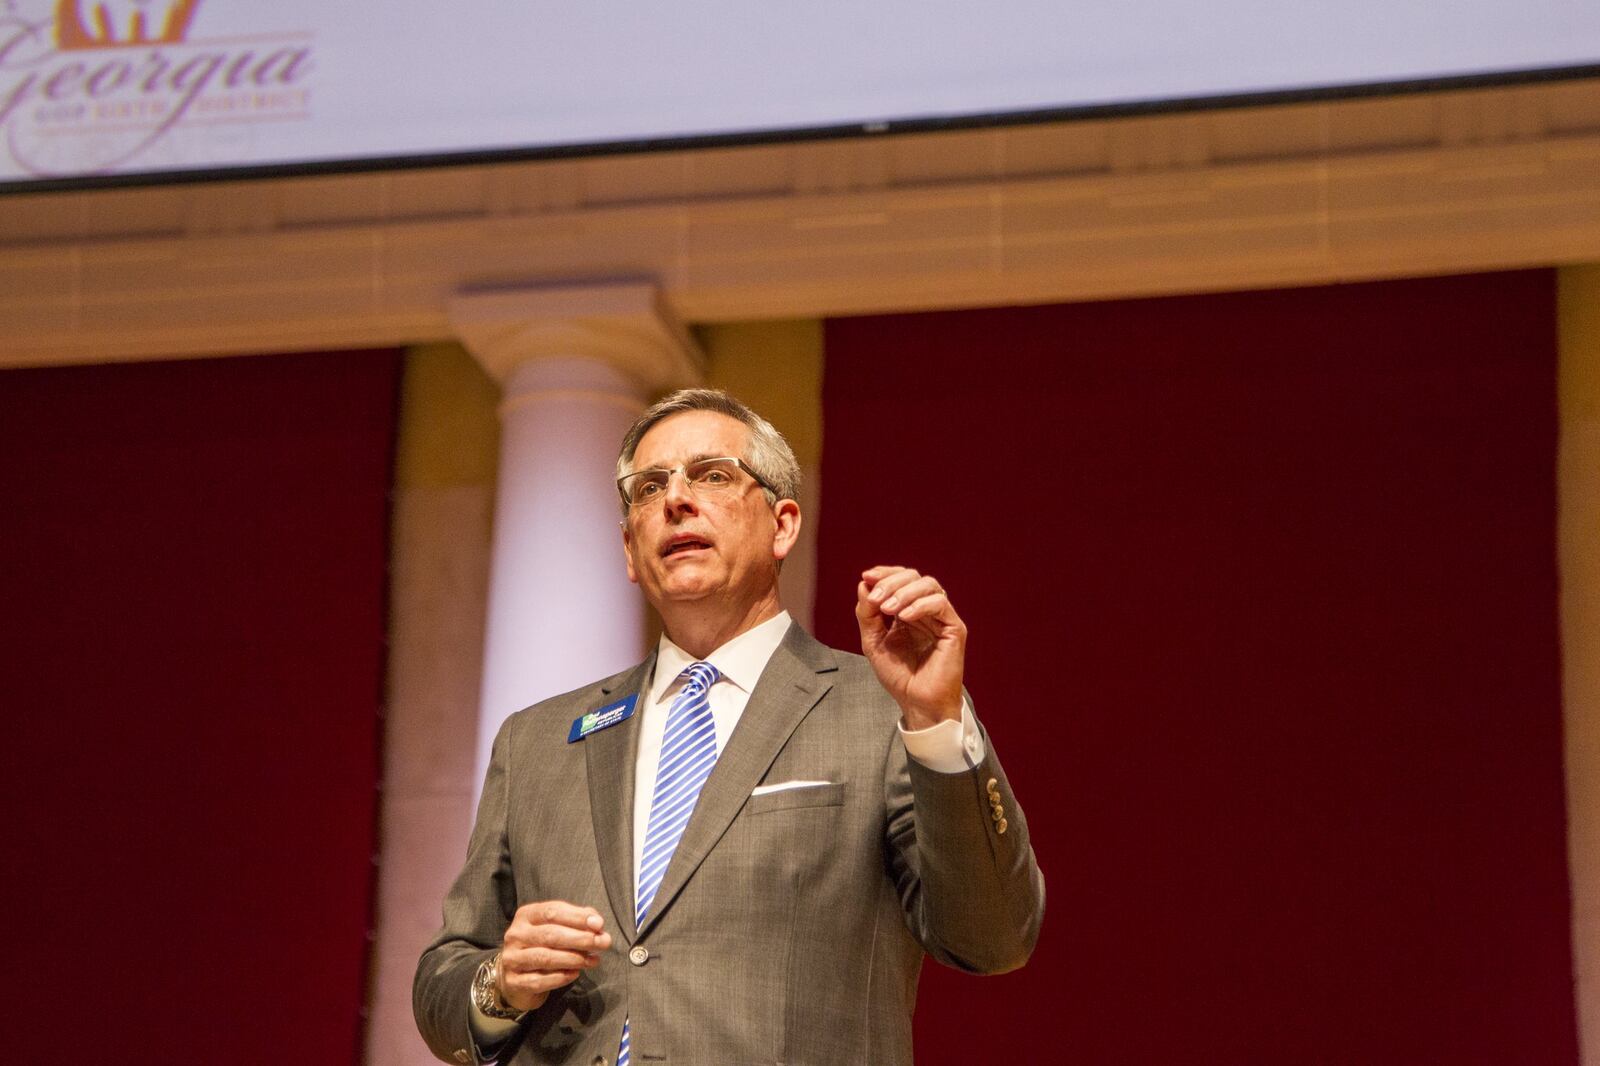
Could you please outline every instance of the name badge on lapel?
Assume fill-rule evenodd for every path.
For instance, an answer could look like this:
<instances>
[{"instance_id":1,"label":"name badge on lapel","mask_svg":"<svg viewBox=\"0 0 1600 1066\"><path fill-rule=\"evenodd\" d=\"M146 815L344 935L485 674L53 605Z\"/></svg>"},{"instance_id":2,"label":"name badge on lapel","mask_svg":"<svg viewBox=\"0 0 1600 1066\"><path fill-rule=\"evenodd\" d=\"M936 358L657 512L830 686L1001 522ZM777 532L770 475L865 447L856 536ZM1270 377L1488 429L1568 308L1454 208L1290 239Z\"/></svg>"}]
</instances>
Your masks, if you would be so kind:
<instances>
[{"instance_id":1,"label":"name badge on lapel","mask_svg":"<svg viewBox=\"0 0 1600 1066\"><path fill-rule=\"evenodd\" d=\"M574 743L597 731L605 729L620 723L633 715L637 704L638 694L634 693L618 701L586 714L574 720L569 731L568 743Z\"/></svg>"}]
</instances>

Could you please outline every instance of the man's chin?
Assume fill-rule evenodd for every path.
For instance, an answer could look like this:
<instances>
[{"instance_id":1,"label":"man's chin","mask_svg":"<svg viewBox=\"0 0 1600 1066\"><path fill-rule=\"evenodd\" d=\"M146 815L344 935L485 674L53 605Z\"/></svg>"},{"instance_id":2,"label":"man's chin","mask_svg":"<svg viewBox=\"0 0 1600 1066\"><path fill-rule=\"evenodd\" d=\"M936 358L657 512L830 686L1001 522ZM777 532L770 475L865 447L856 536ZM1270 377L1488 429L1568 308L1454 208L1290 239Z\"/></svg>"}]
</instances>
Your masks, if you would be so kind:
<instances>
[{"instance_id":1,"label":"man's chin","mask_svg":"<svg viewBox=\"0 0 1600 1066\"><path fill-rule=\"evenodd\" d=\"M707 575L688 573L677 573L669 576L659 584L659 597L663 603L682 603L698 601L715 595L722 586Z\"/></svg>"}]
</instances>

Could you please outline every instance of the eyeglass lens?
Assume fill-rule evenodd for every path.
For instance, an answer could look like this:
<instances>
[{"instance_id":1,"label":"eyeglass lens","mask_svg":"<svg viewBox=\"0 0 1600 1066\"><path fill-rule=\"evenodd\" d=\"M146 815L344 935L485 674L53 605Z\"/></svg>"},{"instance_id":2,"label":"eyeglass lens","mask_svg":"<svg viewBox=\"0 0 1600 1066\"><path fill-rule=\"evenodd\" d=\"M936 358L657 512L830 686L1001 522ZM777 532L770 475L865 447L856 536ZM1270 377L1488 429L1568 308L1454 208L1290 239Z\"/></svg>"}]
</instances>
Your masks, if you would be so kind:
<instances>
[{"instance_id":1,"label":"eyeglass lens","mask_svg":"<svg viewBox=\"0 0 1600 1066\"><path fill-rule=\"evenodd\" d=\"M690 463L681 468L690 489L698 495L723 491L736 483L738 465L732 458L711 458ZM665 493L674 470L653 469L635 473L623 482L624 494L631 504L644 503Z\"/></svg>"}]
</instances>

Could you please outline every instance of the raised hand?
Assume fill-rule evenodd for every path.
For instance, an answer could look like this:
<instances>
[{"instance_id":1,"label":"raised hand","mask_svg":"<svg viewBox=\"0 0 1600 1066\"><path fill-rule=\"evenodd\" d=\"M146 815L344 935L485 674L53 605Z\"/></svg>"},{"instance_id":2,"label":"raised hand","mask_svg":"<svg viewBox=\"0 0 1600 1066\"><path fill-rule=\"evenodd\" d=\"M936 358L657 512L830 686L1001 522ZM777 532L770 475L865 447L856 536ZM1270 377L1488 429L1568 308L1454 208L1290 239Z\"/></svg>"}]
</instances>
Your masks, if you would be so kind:
<instances>
[{"instance_id":1,"label":"raised hand","mask_svg":"<svg viewBox=\"0 0 1600 1066\"><path fill-rule=\"evenodd\" d=\"M611 947L611 935L604 931L604 920L594 908L577 906L563 901L544 901L522 905L504 935L501 953L499 994L503 1003L518 1010L533 1010L543 1005L551 992L576 980L580 973L599 964L600 954Z\"/></svg>"},{"instance_id":2,"label":"raised hand","mask_svg":"<svg viewBox=\"0 0 1600 1066\"><path fill-rule=\"evenodd\" d=\"M914 730L961 717L964 658L967 630L938 581L906 567L876 566L864 572L858 587L856 612L864 656L870 661L880 682L900 706L905 727Z\"/></svg>"}]
</instances>

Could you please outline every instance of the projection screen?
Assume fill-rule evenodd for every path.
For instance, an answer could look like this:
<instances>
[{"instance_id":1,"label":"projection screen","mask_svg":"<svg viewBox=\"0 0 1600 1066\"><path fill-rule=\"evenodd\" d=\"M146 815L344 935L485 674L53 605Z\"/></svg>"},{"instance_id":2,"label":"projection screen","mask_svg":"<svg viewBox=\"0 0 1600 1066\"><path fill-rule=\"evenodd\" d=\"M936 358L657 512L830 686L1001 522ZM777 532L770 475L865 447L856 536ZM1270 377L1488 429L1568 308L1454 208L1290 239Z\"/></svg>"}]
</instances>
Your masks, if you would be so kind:
<instances>
[{"instance_id":1,"label":"projection screen","mask_svg":"<svg viewBox=\"0 0 1600 1066\"><path fill-rule=\"evenodd\" d=\"M1275 4L1259 0L1013 0L984 4L963 0L825 0L785 5L707 0L669 6L601 0L560 4L547 0L337 0L3 0L0 4L0 190L440 162L851 133L1248 100L1489 79L1600 73L1600 4L1575 0L1327 0Z\"/></svg>"}]
</instances>

